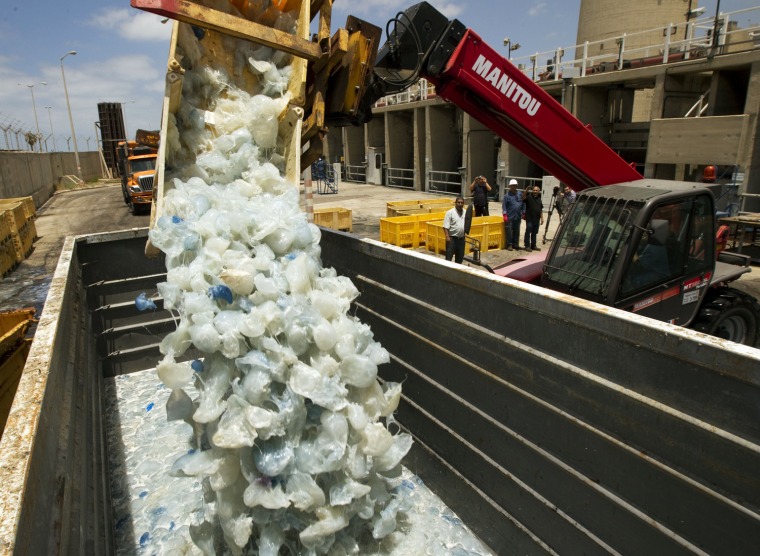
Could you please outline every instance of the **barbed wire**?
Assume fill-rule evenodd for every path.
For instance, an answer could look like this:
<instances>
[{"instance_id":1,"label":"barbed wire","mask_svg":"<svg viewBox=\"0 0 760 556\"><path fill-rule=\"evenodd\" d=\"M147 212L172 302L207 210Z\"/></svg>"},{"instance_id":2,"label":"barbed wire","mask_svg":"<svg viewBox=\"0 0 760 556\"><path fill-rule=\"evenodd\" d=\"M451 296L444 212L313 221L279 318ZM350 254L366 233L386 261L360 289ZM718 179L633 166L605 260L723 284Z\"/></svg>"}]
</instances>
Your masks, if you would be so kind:
<instances>
[{"instance_id":1,"label":"barbed wire","mask_svg":"<svg viewBox=\"0 0 760 556\"><path fill-rule=\"evenodd\" d=\"M11 151L33 151L39 149L43 152L73 152L73 142L71 135L55 134L55 142L52 134L41 132L39 138L32 126L10 114L0 111L0 150ZM31 144L29 139L34 139Z\"/></svg>"}]
</instances>

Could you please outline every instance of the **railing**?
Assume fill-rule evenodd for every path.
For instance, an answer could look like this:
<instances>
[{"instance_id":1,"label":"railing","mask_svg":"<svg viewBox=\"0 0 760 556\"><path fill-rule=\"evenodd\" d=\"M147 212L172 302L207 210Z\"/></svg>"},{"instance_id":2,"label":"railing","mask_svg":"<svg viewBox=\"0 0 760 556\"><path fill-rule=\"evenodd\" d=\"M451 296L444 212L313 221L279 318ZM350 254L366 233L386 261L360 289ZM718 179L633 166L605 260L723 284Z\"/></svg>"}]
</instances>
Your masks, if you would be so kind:
<instances>
[{"instance_id":1,"label":"railing","mask_svg":"<svg viewBox=\"0 0 760 556\"><path fill-rule=\"evenodd\" d=\"M396 168L386 167L386 181L385 185L392 187L397 187L411 189L414 187L414 169Z\"/></svg>"},{"instance_id":2,"label":"railing","mask_svg":"<svg viewBox=\"0 0 760 556\"><path fill-rule=\"evenodd\" d=\"M366 183L366 164L358 165L349 165L347 164L343 166L343 180L351 182Z\"/></svg>"},{"instance_id":3,"label":"railing","mask_svg":"<svg viewBox=\"0 0 760 556\"><path fill-rule=\"evenodd\" d=\"M376 108L391 105L402 104L421 100L425 100L435 98L436 94L434 85L423 78L413 85L404 91L386 96L378 100L374 106Z\"/></svg>"},{"instance_id":4,"label":"railing","mask_svg":"<svg viewBox=\"0 0 760 556\"><path fill-rule=\"evenodd\" d=\"M525 177L521 176L505 175L502 169L496 169L498 187L492 189L491 195L496 201L501 200L508 189L508 184L511 179L516 179L518 182L518 191L537 185L543 190L543 178Z\"/></svg>"},{"instance_id":5,"label":"railing","mask_svg":"<svg viewBox=\"0 0 760 556\"><path fill-rule=\"evenodd\" d=\"M461 194L462 186L462 181L461 174L457 172L438 171L430 170L428 173L428 191L431 192L457 195Z\"/></svg>"},{"instance_id":6,"label":"railing","mask_svg":"<svg viewBox=\"0 0 760 556\"><path fill-rule=\"evenodd\" d=\"M567 77L584 76L593 73L653 65L698 57L711 57L721 54L730 49L731 52L750 51L760 46L760 25L750 25L741 29L732 23L748 15L760 18L760 7L749 8L696 19L688 22L674 23L652 29L584 43L549 51L539 52L529 56L511 59L519 69L535 81L549 81ZM646 36L661 36L663 40L642 47L628 48L627 43L636 42L637 37ZM588 53L604 43L609 44L613 42L617 45L617 51L593 56ZM580 58L564 60L564 54L571 52L581 52ZM540 64L541 59L547 62Z\"/></svg>"},{"instance_id":7,"label":"railing","mask_svg":"<svg viewBox=\"0 0 760 556\"><path fill-rule=\"evenodd\" d=\"M707 109L709 105L706 101L709 96L709 90L702 94L698 100L686 113L685 117L700 117Z\"/></svg>"}]
</instances>

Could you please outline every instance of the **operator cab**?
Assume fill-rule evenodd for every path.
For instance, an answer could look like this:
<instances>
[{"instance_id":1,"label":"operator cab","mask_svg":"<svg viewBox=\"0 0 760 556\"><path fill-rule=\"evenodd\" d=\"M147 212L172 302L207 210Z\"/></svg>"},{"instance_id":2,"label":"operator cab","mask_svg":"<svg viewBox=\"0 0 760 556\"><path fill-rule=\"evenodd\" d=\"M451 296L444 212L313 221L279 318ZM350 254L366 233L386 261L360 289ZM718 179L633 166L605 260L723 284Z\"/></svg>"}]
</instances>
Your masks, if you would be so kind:
<instances>
[{"instance_id":1,"label":"operator cab","mask_svg":"<svg viewBox=\"0 0 760 556\"><path fill-rule=\"evenodd\" d=\"M542 285L580 297L679 325L688 325L694 318L713 275L715 266L714 227L714 199L710 192L699 185L657 180L639 180L631 182L586 190L580 195L553 243L544 266Z\"/></svg>"}]
</instances>

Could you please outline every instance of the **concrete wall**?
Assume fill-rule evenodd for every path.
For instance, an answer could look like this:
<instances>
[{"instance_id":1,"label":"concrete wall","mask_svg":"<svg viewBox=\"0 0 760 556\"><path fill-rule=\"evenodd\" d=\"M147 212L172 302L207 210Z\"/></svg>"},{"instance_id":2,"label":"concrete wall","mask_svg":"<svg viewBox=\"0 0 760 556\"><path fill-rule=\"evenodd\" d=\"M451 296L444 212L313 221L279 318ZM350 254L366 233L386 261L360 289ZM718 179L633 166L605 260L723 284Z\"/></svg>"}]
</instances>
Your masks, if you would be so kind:
<instances>
[{"instance_id":1,"label":"concrete wall","mask_svg":"<svg viewBox=\"0 0 760 556\"><path fill-rule=\"evenodd\" d=\"M367 148L374 147L385 147L385 114L376 114L371 121L366 124L366 134Z\"/></svg>"},{"instance_id":2,"label":"concrete wall","mask_svg":"<svg viewBox=\"0 0 760 556\"><path fill-rule=\"evenodd\" d=\"M431 165L426 169L430 170L456 172L461 162L459 157L457 144L460 139L456 124L457 112L455 108L448 106L435 106L428 109L428 127L427 134Z\"/></svg>"},{"instance_id":3,"label":"concrete wall","mask_svg":"<svg viewBox=\"0 0 760 556\"><path fill-rule=\"evenodd\" d=\"M760 194L760 179L753 178L756 174L760 176L760 119L757 114L760 109L760 62L752 63L747 97L744 112L749 115L748 135L745 147L746 151L744 158L745 183L746 191L753 194ZM760 210L760 199L750 198L745 201L745 210L756 212Z\"/></svg>"},{"instance_id":4,"label":"concrete wall","mask_svg":"<svg viewBox=\"0 0 760 556\"><path fill-rule=\"evenodd\" d=\"M414 110L415 116L415 162L414 167L415 173L414 190L421 191L425 191L425 169L428 165L429 153L427 149L426 132L425 134L426 124L425 126L426 110L423 108L418 108Z\"/></svg>"},{"instance_id":5,"label":"concrete wall","mask_svg":"<svg viewBox=\"0 0 760 556\"><path fill-rule=\"evenodd\" d=\"M626 39L626 49L638 48L663 41L659 30L648 33L641 33L672 22L677 24L685 21L687 6L686 0L641 0L637 2L622 2L618 0L582 0L580 6L576 44L581 44L585 41L597 41L610 37L617 37L625 33L629 35ZM594 43L589 50L589 56L595 56L601 54L617 53L618 47L614 38L600 43ZM578 49L575 57L580 57L582 49ZM655 55L655 51L645 55ZM695 1L692 9L698 5ZM683 37L683 30L678 36Z\"/></svg>"},{"instance_id":6,"label":"concrete wall","mask_svg":"<svg viewBox=\"0 0 760 556\"><path fill-rule=\"evenodd\" d=\"M748 132L749 116L743 113L742 115L689 118L654 119L651 123L647 156L647 164L700 164L707 160L719 165L729 165L738 164L740 154L743 150Z\"/></svg>"},{"instance_id":7,"label":"concrete wall","mask_svg":"<svg viewBox=\"0 0 760 556\"><path fill-rule=\"evenodd\" d=\"M467 158L464 164L467 169L465 181L468 187L473 180L475 176L481 175L485 176L492 187L496 185L496 147L494 143L495 136L493 132L477 120L465 114L464 121L464 150Z\"/></svg>"},{"instance_id":8,"label":"concrete wall","mask_svg":"<svg viewBox=\"0 0 760 556\"><path fill-rule=\"evenodd\" d=\"M366 161L365 134L365 126L348 126L343 128L343 148L344 164L359 165Z\"/></svg>"},{"instance_id":9,"label":"concrete wall","mask_svg":"<svg viewBox=\"0 0 760 556\"><path fill-rule=\"evenodd\" d=\"M413 160L414 146L414 110L391 111L386 114L386 131L387 135L385 143L386 147L386 162L389 167L403 169L413 169L414 159Z\"/></svg>"},{"instance_id":10,"label":"concrete wall","mask_svg":"<svg viewBox=\"0 0 760 556\"><path fill-rule=\"evenodd\" d=\"M74 153L0 152L0 198L7 198L33 196L37 207L41 206L52 194L61 177L67 175L76 175L77 171ZM79 155L84 181L91 181L102 177L98 152L86 152Z\"/></svg>"}]
</instances>

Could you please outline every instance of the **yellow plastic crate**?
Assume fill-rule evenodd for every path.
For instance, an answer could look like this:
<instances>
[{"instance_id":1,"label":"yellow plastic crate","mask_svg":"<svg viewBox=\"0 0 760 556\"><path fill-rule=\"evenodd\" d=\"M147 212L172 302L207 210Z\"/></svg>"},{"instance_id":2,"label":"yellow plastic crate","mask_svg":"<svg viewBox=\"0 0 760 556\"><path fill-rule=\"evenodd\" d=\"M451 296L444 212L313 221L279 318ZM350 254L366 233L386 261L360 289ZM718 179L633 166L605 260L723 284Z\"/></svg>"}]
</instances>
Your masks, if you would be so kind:
<instances>
[{"instance_id":1,"label":"yellow plastic crate","mask_svg":"<svg viewBox=\"0 0 760 556\"><path fill-rule=\"evenodd\" d=\"M28 196L26 197L10 198L4 199L0 199L0 202L18 202L22 203L25 213L26 219L29 220L36 218L36 206L33 197Z\"/></svg>"},{"instance_id":2,"label":"yellow plastic crate","mask_svg":"<svg viewBox=\"0 0 760 556\"><path fill-rule=\"evenodd\" d=\"M4 200L0 200L0 211L4 211L4 216L12 231L18 231L23 227L27 220L26 213L23 203L15 201Z\"/></svg>"},{"instance_id":3,"label":"yellow plastic crate","mask_svg":"<svg viewBox=\"0 0 760 556\"><path fill-rule=\"evenodd\" d=\"M10 236L13 230L14 220L12 215L6 215L4 210L0 209L0 241L2 241L6 238Z\"/></svg>"},{"instance_id":4,"label":"yellow plastic crate","mask_svg":"<svg viewBox=\"0 0 760 556\"><path fill-rule=\"evenodd\" d=\"M380 240L393 245L406 248L416 248L425 244L427 232L425 224L431 221L442 221L445 215L445 211L443 212L425 213L406 216L399 216L380 219Z\"/></svg>"},{"instance_id":5,"label":"yellow plastic crate","mask_svg":"<svg viewBox=\"0 0 760 556\"><path fill-rule=\"evenodd\" d=\"M33 242L36 235L36 228L33 224L33 221L27 221L24 203L4 200L0 200L0 219L5 220L4 224L0 225L2 229L10 229L10 236L14 251L15 262L20 263L28 256L32 249ZM7 273L5 265L2 272Z\"/></svg>"},{"instance_id":6,"label":"yellow plastic crate","mask_svg":"<svg viewBox=\"0 0 760 556\"><path fill-rule=\"evenodd\" d=\"M347 231L352 231L352 210L339 207L321 208L314 208L314 222L316 225L338 230Z\"/></svg>"},{"instance_id":7,"label":"yellow plastic crate","mask_svg":"<svg viewBox=\"0 0 760 556\"><path fill-rule=\"evenodd\" d=\"M18 264L16 256L16 251L12 236L10 234L0 239L0 276L4 277L14 270Z\"/></svg>"},{"instance_id":8,"label":"yellow plastic crate","mask_svg":"<svg viewBox=\"0 0 760 556\"><path fill-rule=\"evenodd\" d=\"M31 252L33 247L34 237L33 232L28 222L26 222L17 230L13 229L10 236L14 251L16 263L19 263L26 259Z\"/></svg>"},{"instance_id":9,"label":"yellow plastic crate","mask_svg":"<svg viewBox=\"0 0 760 556\"><path fill-rule=\"evenodd\" d=\"M36 227L36 225L34 219L28 219L26 223L29 229L29 232L31 236L33 241L37 240L38 238Z\"/></svg>"},{"instance_id":10,"label":"yellow plastic crate","mask_svg":"<svg viewBox=\"0 0 760 556\"><path fill-rule=\"evenodd\" d=\"M492 250L503 249L505 244L503 218L502 216L474 217L468 237L479 240L481 247L481 252ZM427 250L439 254L445 254L446 248L446 240L442 221L440 222L426 222L426 229L427 234L426 243ZM472 252L472 245L468 243L465 249L466 255Z\"/></svg>"},{"instance_id":11,"label":"yellow plastic crate","mask_svg":"<svg viewBox=\"0 0 760 556\"><path fill-rule=\"evenodd\" d=\"M502 215L494 216L480 217L473 219L472 233L476 226L476 221L482 236L478 238L481 242L481 251L496 250L500 250L504 248L506 243L506 239L504 233L504 224Z\"/></svg>"},{"instance_id":12,"label":"yellow plastic crate","mask_svg":"<svg viewBox=\"0 0 760 556\"><path fill-rule=\"evenodd\" d=\"M386 217L408 216L414 214L435 213L448 210L454 206L454 199L450 198L441 198L439 199L424 199L401 201L391 201L386 203Z\"/></svg>"}]
</instances>

